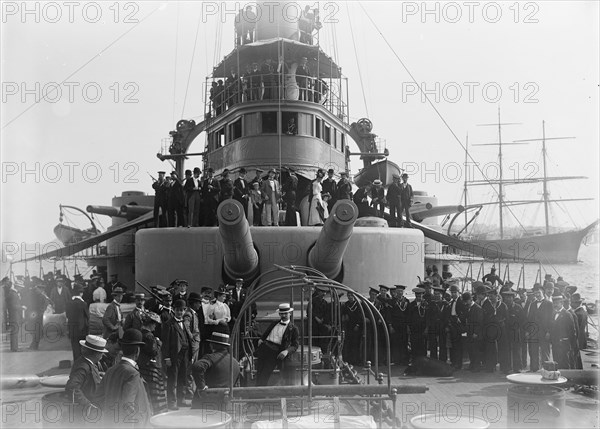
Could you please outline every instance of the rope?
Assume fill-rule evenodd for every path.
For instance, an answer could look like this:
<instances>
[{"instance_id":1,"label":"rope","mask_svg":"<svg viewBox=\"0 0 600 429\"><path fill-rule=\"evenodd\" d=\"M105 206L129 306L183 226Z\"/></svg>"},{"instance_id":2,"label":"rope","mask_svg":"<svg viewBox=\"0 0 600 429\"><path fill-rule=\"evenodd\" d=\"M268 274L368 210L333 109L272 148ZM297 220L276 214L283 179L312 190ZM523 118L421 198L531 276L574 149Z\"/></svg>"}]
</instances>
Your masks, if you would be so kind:
<instances>
[{"instance_id":1,"label":"rope","mask_svg":"<svg viewBox=\"0 0 600 429\"><path fill-rule=\"evenodd\" d=\"M463 144L449 124L432 102L426 92L424 92L421 86L408 68L385 37L366 10L360 1L359 4L364 13L375 28L394 55L415 84L419 89L423 96L442 122L470 159L481 174L484 180L488 182L494 191L499 196L498 191L494 188L485 174L479 165L472 156L468 152ZM505 207L517 222L523 231L527 231L514 213L510 206ZM550 265L555 272L559 274L555 267L549 262L546 256L540 251L540 254L546 259L546 263ZM360 74L360 67L359 69L359 76Z\"/></svg>"},{"instance_id":2,"label":"rope","mask_svg":"<svg viewBox=\"0 0 600 429\"><path fill-rule=\"evenodd\" d=\"M177 80L177 71L178 49L178 40L179 20L180 12L179 3L177 3L177 9L175 33L175 53L174 66L173 97L173 106L172 119L172 123L175 123L176 96Z\"/></svg>"},{"instance_id":3,"label":"rope","mask_svg":"<svg viewBox=\"0 0 600 429\"><path fill-rule=\"evenodd\" d=\"M193 65L198 39L198 35L200 27L202 20L203 14L201 13L198 19L194 43L188 76L188 80L187 81L185 94L183 103L181 117L184 118L184 112L190 83Z\"/></svg>"},{"instance_id":4,"label":"rope","mask_svg":"<svg viewBox=\"0 0 600 429\"><path fill-rule=\"evenodd\" d=\"M358 55L355 40L353 28L349 10L347 2L346 5L346 9L350 25L351 37L352 37L353 45L359 76L363 98L363 101L365 106L366 116L369 117L369 113L366 96L363 81L360 64L360 61L358 61ZM362 4L361 7L362 9Z\"/></svg>"},{"instance_id":5,"label":"rope","mask_svg":"<svg viewBox=\"0 0 600 429\"><path fill-rule=\"evenodd\" d=\"M163 8L163 4L159 4L159 6L157 7L144 17L137 23L124 32L97 53L74 71L49 91L44 98L44 101L48 95L49 97L53 91L54 93L57 87L62 87L62 85L95 60L100 57L109 49L113 46L125 36L136 28L145 21L159 9ZM14 122L32 108L38 105L40 102L34 102L20 113L1 127L4 129Z\"/></svg>"}]
</instances>

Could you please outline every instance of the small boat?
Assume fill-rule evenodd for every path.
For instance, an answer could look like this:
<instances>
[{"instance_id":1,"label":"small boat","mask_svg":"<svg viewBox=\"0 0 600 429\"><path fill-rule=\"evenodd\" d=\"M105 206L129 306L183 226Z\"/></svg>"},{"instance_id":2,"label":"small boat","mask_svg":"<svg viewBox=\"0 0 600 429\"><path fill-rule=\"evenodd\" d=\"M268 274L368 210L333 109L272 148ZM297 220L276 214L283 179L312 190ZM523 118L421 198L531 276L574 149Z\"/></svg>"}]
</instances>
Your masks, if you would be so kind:
<instances>
[{"instance_id":1,"label":"small boat","mask_svg":"<svg viewBox=\"0 0 600 429\"><path fill-rule=\"evenodd\" d=\"M67 246L95 236L98 233L92 229L84 230L59 223L55 227L53 231L58 240L62 243Z\"/></svg>"},{"instance_id":2,"label":"small boat","mask_svg":"<svg viewBox=\"0 0 600 429\"><path fill-rule=\"evenodd\" d=\"M377 179L381 180L384 187L392 183L394 173L400 175L402 171L398 165L386 159L376 163L366 166L357 173L354 177L354 183L360 187L371 183Z\"/></svg>"}]
</instances>

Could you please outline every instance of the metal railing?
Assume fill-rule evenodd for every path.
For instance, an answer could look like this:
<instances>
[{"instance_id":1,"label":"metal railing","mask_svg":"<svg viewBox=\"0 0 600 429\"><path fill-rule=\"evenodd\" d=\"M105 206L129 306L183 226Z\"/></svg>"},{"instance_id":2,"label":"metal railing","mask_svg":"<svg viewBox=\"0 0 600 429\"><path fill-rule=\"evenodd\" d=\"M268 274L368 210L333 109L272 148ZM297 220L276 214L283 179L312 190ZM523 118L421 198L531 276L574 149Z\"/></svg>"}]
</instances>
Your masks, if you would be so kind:
<instances>
[{"instance_id":1,"label":"metal railing","mask_svg":"<svg viewBox=\"0 0 600 429\"><path fill-rule=\"evenodd\" d=\"M234 81L207 88L205 100L205 112L207 117L215 118L237 105L253 102L294 101L305 101L320 104L342 121L347 122L348 118L347 103L343 101L343 96L339 79L331 79L327 81L308 76L299 76L291 74L265 73L267 74L253 74L239 78ZM224 79L217 79L212 82L224 82Z\"/></svg>"}]
</instances>

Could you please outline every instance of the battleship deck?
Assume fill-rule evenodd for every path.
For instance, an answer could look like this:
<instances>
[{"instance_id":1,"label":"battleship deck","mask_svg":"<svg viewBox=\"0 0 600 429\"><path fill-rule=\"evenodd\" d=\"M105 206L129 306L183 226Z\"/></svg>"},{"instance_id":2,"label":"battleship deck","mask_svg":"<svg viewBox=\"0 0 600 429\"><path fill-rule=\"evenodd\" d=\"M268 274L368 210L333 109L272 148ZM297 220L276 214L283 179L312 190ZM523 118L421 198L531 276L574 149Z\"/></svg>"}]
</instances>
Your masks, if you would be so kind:
<instances>
[{"instance_id":1,"label":"battleship deck","mask_svg":"<svg viewBox=\"0 0 600 429\"><path fill-rule=\"evenodd\" d=\"M507 427L507 419L511 417L507 405L507 389L510 385L502 373L473 373L467 370L462 370L455 373L453 377L412 377L403 376L404 367L392 366L392 384L425 384L428 388L427 393L399 395L397 403L398 416L406 428L411 417L427 413L441 413L441 415L453 415L459 410L465 416L483 417L489 421L491 429ZM52 375L69 372L57 368L59 361L72 359L72 355L68 339L64 337L51 343L42 340L39 352L26 350L18 353L10 353L5 334L0 349L2 365L2 378L18 375ZM42 396L57 389L39 386L1 390L2 427L10 428L19 427L43 427L42 419L44 411L41 401ZM565 419L568 423L568 427L597 428L599 403L597 399L575 393L570 389L565 392ZM594 351L583 351L584 368L590 368L592 364L598 363L598 353ZM353 409L360 410L363 406L357 401ZM531 427L539 427L533 423Z\"/></svg>"}]
</instances>

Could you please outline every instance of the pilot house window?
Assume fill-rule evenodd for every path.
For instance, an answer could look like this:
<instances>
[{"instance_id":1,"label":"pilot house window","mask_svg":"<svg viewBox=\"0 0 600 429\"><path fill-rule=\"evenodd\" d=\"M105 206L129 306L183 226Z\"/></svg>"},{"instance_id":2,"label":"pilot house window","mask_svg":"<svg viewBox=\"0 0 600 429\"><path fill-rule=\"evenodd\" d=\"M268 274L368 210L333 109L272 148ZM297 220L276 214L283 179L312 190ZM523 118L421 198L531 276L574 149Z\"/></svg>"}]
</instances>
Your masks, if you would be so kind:
<instances>
[{"instance_id":1,"label":"pilot house window","mask_svg":"<svg viewBox=\"0 0 600 429\"><path fill-rule=\"evenodd\" d=\"M282 133L289 135L296 135L298 132L298 114L295 112L282 112Z\"/></svg>"},{"instance_id":2,"label":"pilot house window","mask_svg":"<svg viewBox=\"0 0 600 429\"><path fill-rule=\"evenodd\" d=\"M230 142L242 137L242 120L243 119L239 118L234 122L230 124L229 123L228 136L228 141Z\"/></svg>"},{"instance_id":3,"label":"pilot house window","mask_svg":"<svg viewBox=\"0 0 600 429\"><path fill-rule=\"evenodd\" d=\"M262 133L265 134L270 134L270 133L274 134L278 132L277 127L277 112L262 112L261 117L262 115Z\"/></svg>"}]
</instances>

